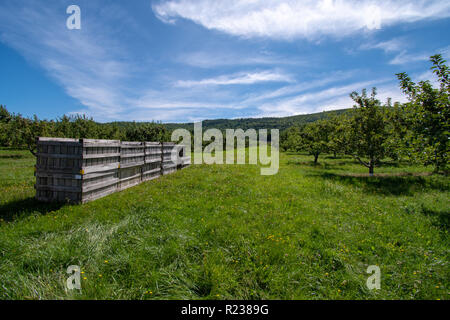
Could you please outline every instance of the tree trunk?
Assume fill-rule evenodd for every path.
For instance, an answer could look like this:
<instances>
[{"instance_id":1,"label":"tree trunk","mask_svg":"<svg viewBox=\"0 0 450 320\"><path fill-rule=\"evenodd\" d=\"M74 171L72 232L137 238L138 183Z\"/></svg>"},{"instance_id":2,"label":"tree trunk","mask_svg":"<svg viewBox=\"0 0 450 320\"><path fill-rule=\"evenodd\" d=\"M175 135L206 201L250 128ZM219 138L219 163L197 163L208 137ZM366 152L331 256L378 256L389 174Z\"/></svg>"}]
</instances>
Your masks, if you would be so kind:
<instances>
[{"instance_id":1,"label":"tree trunk","mask_svg":"<svg viewBox=\"0 0 450 320\"><path fill-rule=\"evenodd\" d=\"M372 160L370 160L369 165L369 172L370 176L373 176L374 174L374 161Z\"/></svg>"},{"instance_id":2,"label":"tree trunk","mask_svg":"<svg viewBox=\"0 0 450 320\"><path fill-rule=\"evenodd\" d=\"M28 146L28 149L33 156L37 157L37 151L34 151L33 148L34 147Z\"/></svg>"},{"instance_id":3,"label":"tree trunk","mask_svg":"<svg viewBox=\"0 0 450 320\"><path fill-rule=\"evenodd\" d=\"M437 155L437 153L438 152L434 151L434 156L435 166L434 164L435 168L434 171L435 173L439 173L439 163Z\"/></svg>"},{"instance_id":4,"label":"tree trunk","mask_svg":"<svg viewBox=\"0 0 450 320\"><path fill-rule=\"evenodd\" d=\"M314 164L317 164L318 160L319 154L314 154Z\"/></svg>"}]
</instances>

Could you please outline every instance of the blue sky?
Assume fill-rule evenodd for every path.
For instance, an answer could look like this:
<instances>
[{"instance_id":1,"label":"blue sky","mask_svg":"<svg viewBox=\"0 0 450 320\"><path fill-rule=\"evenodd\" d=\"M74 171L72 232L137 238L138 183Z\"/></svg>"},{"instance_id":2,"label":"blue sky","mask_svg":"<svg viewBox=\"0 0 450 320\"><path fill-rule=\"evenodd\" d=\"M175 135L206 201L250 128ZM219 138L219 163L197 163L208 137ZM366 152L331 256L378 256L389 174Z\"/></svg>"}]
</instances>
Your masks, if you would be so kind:
<instances>
[{"instance_id":1,"label":"blue sky","mask_svg":"<svg viewBox=\"0 0 450 320\"><path fill-rule=\"evenodd\" d=\"M450 2L446 0L437 1L301 0L226 0L175 0L161 1L139 0L128 1L96 0L1 0L0 5L0 102L16 113L50 119L66 114L86 114L101 122L121 120L180 122L222 118L285 116L352 107L350 92L377 86L381 100L391 97L396 101L404 101L394 74L406 71L416 80L434 79L430 71L429 56L439 52L450 59ZM76 3L81 9L81 30L66 29L66 7Z\"/></svg>"}]
</instances>

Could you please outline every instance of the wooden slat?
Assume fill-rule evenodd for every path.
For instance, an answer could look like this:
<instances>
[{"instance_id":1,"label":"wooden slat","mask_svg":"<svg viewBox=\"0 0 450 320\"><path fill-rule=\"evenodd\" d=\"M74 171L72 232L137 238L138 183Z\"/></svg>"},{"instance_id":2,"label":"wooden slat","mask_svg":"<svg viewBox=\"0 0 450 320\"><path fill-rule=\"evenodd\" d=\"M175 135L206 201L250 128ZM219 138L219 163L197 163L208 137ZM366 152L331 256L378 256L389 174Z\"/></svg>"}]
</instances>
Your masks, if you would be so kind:
<instances>
[{"instance_id":1,"label":"wooden slat","mask_svg":"<svg viewBox=\"0 0 450 320\"><path fill-rule=\"evenodd\" d=\"M190 164L188 160L181 156L174 164L168 156L175 147L181 150L183 146L178 146L173 143L145 142L134 142L114 140L80 139L50 138L41 137L37 139L39 165L36 165L36 199L43 201L64 201L67 197L72 202L83 203L97 199L117 191L129 188L142 182L155 179L162 175L170 174ZM109 164L111 160L116 162Z\"/></svg>"},{"instance_id":2,"label":"wooden slat","mask_svg":"<svg viewBox=\"0 0 450 320\"><path fill-rule=\"evenodd\" d=\"M87 154L89 155L83 154L82 158L85 159L97 159L106 158L115 157L119 157L122 155L119 153L106 153L102 154Z\"/></svg>"}]
</instances>

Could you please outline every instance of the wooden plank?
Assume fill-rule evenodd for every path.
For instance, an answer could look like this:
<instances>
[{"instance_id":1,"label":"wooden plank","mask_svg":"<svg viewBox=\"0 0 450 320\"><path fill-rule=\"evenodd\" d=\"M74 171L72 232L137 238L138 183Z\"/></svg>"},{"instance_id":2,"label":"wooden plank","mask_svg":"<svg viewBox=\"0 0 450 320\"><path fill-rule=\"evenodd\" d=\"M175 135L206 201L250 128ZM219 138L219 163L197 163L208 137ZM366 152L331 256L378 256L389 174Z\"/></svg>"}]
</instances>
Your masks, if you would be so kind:
<instances>
[{"instance_id":1,"label":"wooden plank","mask_svg":"<svg viewBox=\"0 0 450 320\"><path fill-rule=\"evenodd\" d=\"M147 164L152 163L157 163L161 162L161 159L145 159L145 163Z\"/></svg>"},{"instance_id":2,"label":"wooden plank","mask_svg":"<svg viewBox=\"0 0 450 320\"><path fill-rule=\"evenodd\" d=\"M73 142L80 143L80 141L79 139L67 138L61 138L43 137L38 137L37 140L39 142L65 142L65 143L69 142Z\"/></svg>"},{"instance_id":3,"label":"wooden plank","mask_svg":"<svg viewBox=\"0 0 450 320\"><path fill-rule=\"evenodd\" d=\"M133 167L141 166L145 164L145 161L141 161L137 162L133 162L122 164L120 166L121 169L125 169Z\"/></svg>"},{"instance_id":4,"label":"wooden plank","mask_svg":"<svg viewBox=\"0 0 450 320\"><path fill-rule=\"evenodd\" d=\"M55 158L59 158L59 159L63 158L70 159L82 159L82 155L80 154L63 154L57 153L59 154L53 153L44 153L38 152L36 155L40 157Z\"/></svg>"},{"instance_id":5,"label":"wooden plank","mask_svg":"<svg viewBox=\"0 0 450 320\"><path fill-rule=\"evenodd\" d=\"M152 169L144 172L143 170L142 174L144 175L145 174L149 174L159 172L162 170L159 168L154 168L156 169Z\"/></svg>"},{"instance_id":6,"label":"wooden plank","mask_svg":"<svg viewBox=\"0 0 450 320\"><path fill-rule=\"evenodd\" d=\"M161 174L157 174L159 175L155 175L144 177L142 181L142 182L146 182L149 181L154 180L161 177Z\"/></svg>"},{"instance_id":7,"label":"wooden plank","mask_svg":"<svg viewBox=\"0 0 450 320\"><path fill-rule=\"evenodd\" d=\"M83 154L82 158L85 159L95 159L108 158L119 157L122 155L119 153L104 153L102 154L88 154L90 155Z\"/></svg>"},{"instance_id":8,"label":"wooden plank","mask_svg":"<svg viewBox=\"0 0 450 320\"><path fill-rule=\"evenodd\" d=\"M106 171L119 168L119 162L118 162L110 164L94 166L82 167L82 172L83 170L84 174L97 172Z\"/></svg>"},{"instance_id":9,"label":"wooden plank","mask_svg":"<svg viewBox=\"0 0 450 320\"><path fill-rule=\"evenodd\" d=\"M80 139L80 141L83 145L84 147L88 147L92 146L95 147L106 146L104 147L120 146L121 142L120 140L113 140L93 139Z\"/></svg>"},{"instance_id":10,"label":"wooden plank","mask_svg":"<svg viewBox=\"0 0 450 320\"><path fill-rule=\"evenodd\" d=\"M69 186L48 186L36 185L35 188L39 190L46 191L61 191L76 192L80 192L82 187L80 186L75 187Z\"/></svg>"},{"instance_id":11,"label":"wooden plank","mask_svg":"<svg viewBox=\"0 0 450 320\"><path fill-rule=\"evenodd\" d=\"M82 191L83 193L92 191L104 188L105 187L113 185L121 181L120 180L119 178L113 178L113 179L105 181L100 183L94 184L87 186L82 185Z\"/></svg>"},{"instance_id":12,"label":"wooden plank","mask_svg":"<svg viewBox=\"0 0 450 320\"><path fill-rule=\"evenodd\" d=\"M126 154L120 154L120 157L123 158L141 157L144 157L145 155L145 154L143 151L142 153L138 153Z\"/></svg>"},{"instance_id":13,"label":"wooden plank","mask_svg":"<svg viewBox=\"0 0 450 320\"><path fill-rule=\"evenodd\" d=\"M82 197L81 203L86 203L90 201L96 200L116 192L119 191L117 183L116 185L112 185L102 190L102 189L95 191L88 192L83 194L83 199Z\"/></svg>"}]
</instances>

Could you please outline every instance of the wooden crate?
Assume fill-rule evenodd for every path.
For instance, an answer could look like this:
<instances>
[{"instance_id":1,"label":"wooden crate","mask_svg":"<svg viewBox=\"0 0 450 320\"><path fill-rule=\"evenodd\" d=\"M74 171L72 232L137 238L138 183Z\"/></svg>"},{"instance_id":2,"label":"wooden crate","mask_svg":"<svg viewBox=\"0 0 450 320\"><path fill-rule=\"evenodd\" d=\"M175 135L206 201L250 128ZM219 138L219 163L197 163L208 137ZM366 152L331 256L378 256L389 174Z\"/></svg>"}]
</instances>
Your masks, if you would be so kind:
<instances>
[{"instance_id":1,"label":"wooden crate","mask_svg":"<svg viewBox=\"0 0 450 320\"><path fill-rule=\"evenodd\" d=\"M66 174L58 172L53 173L49 172L36 171L36 198L41 201L48 202L82 202L82 176L78 174L74 174L70 173Z\"/></svg>"},{"instance_id":2,"label":"wooden crate","mask_svg":"<svg viewBox=\"0 0 450 320\"><path fill-rule=\"evenodd\" d=\"M155 179L161 176L162 154L162 144L158 142L145 142L145 163L142 168L142 181L147 181Z\"/></svg>"},{"instance_id":3,"label":"wooden crate","mask_svg":"<svg viewBox=\"0 0 450 320\"><path fill-rule=\"evenodd\" d=\"M142 166L142 181L147 181L155 179L161 176L161 162L154 162L150 163L147 163Z\"/></svg>"},{"instance_id":4,"label":"wooden crate","mask_svg":"<svg viewBox=\"0 0 450 320\"><path fill-rule=\"evenodd\" d=\"M151 163L156 162L160 163L162 159L162 144L157 142L145 142L145 163Z\"/></svg>"},{"instance_id":5,"label":"wooden crate","mask_svg":"<svg viewBox=\"0 0 450 320\"><path fill-rule=\"evenodd\" d=\"M82 167L82 154L83 146L79 139L42 138L38 138L37 143L37 151L36 170L40 172L67 173L79 174Z\"/></svg>"},{"instance_id":6,"label":"wooden crate","mask_svg":"<svg viewBox=\"0 0 450 320\"><path fill-rule=\"evenodd\" d=\"M142 182L154 179L160 176L175 172L178 168L182 168L184 163L183 152L178 155L176 160L172 162L171 155L172 150L181 150L183 148L172 143L140 142L123 142L115 140L71 139L49 138L37 138L36 183L36 198L41 201L56 202L84 203L136 185Z\"/></svg>"},{"instance_id":7,"label":"wooden crate","mask_svg":"<svg viewBox=\"0 0 450 320\"><path fill-rule=\"evenodd\" d=\"M172 151L176 152L176 145L173 143L165 142L163 143L162 144L162 173L163 175L167 175L173 173L177 170L177 162L172 160Z\"/></svg>"},{"instance_id":8,"label":"wooden crate","mask_svg":"<svg viewBox=\"0 0 450 320\"><path fill-rule=\"evenodd\" d=\"M118 169L121 162L121 142L118 140L103 140L85 139L81 139L82 146L83 150L82 152L83 164L82 173L84 174L108 171L111 170Z\"/></svg>"},{"instance_id":9,"label":"wooden crate","mask_svg":"<svg viewBox=\"0 0 450 320\"><path fill-rule=\"evenodd\" d=\"M36 198L41 201L50 202L61 202L82 203L102 197L107 193L117 192L118 184L118 169L120 161L120 141L112 140L72 139L50 138L37 138L36 184Z\"/></svg>"},{"instance_id":10,"label":"wooden crate","mask_svg":"<svg viewBox=\"0 0 450 320\"><path fill-rule=\"evenodd\" d=\"M123 168L138 166L145 164L145 146L143 142L127 142L121 141L120 162L120 167Z\"/></svg>"},{"instance_id":11,"label":"wooden crate","mask_svg":"<svg viewBox=\"0 0 450 320\"><path fill-rule=\"evenodd\" d=\"M129 166L125 168L120 168L119 171L119 180L120 178L119 190L123 190L128 188L140 184L142 181L142 166L144 165L140 164L142 165L133 166Z\"/></svg>"}]
</instances>

